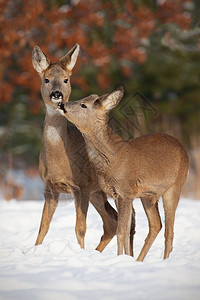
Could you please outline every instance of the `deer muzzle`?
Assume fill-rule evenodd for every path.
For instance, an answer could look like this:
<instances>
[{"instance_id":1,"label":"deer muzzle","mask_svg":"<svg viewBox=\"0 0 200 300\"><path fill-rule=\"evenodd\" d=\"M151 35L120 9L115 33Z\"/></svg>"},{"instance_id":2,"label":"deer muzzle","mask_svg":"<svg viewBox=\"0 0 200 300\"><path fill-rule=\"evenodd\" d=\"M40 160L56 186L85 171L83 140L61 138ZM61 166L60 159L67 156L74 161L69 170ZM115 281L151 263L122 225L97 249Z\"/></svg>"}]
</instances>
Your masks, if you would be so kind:
<instances>
[{"instance_id":1,"label":"deer muzzle","mask_svg":"<svg viewBox=\"0 0 200 300\"><path fill-rule=\"evenodd\" d=\"M61 110L65 115L67 111L65 110L64 103L63 102L59 102L58 105L58 109Z\"/></svg>"},{"instance_id":2,"label":"deer muzzle","mask_svg":"<svg viewBox=\"0 0 200 300\"><path fill-rule=\"evenodd\" d=\"M53 91L50 95L51 101L54 103L58 103L62 101L63 100L63 96L62 92L58 91Z\"/></svg>"}]
</instances>

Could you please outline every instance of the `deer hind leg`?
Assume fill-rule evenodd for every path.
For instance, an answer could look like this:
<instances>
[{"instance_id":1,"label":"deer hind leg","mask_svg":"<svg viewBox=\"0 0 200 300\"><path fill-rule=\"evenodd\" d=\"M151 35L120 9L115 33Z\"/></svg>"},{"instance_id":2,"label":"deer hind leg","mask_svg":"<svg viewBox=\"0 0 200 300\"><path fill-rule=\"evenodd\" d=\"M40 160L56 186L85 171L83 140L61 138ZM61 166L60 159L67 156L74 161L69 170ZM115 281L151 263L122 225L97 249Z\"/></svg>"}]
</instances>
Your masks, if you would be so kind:
<instances>
[{"instance_id":1,"label":"deer hind leg","mask_svg":"<svg viewBox=\"0 0 200 300\"><path fill-rule=\"evenodd\" d=\"M88 208L89 202L89 195L88 191L84 189L80 189L79 187L72 187L72 193L74 197L75 201L76 213L76 222L75 229L77 240L81 248L84 248L84 241L86 230L86 221Z\"/></svg>"},{"instance_id":2,"label":"deer hind leg","mask_svg":"<svg viewBox=\"0 0 200 300\"><path fill-rule=\"evenodd\" d=\"M49 229L50 223L57 206L59 197L59 193L56 192L48 187L46 187L44 192L45 202L42 215L39 232L37 238L35 245L38 245L42 243Z\"/></svg>"},{"instance_id":3,"label":"deer hind leg","mask_svg":"<svg viewBox=\"0 0 200 300\"><path fill-rule=\"evenodd\" d=\"M133 247L134 238L135 232L135 211L133 207L132 208L132 216L131 220L130 233L130 255L133 256L134 256Z\"/></svg>"},{"instance_id":4,"label":"deer hind leg","mask_svg":"<svg viewBox=\"0 0 200 300\"><path fill-rule=\"evenodd\" d=\"M163 203L165 215L165 244L164 259L168 258L171 251L172 251L173 247L174 228L175 214L176 210L180 197L180 189L175 186L174 186L167 190L163 196Z\"/></svg>"},{"instance_id":5,"label":"deer hind leg","mask_svg":"<svg viewBox=\"0 0 200 300\"><path fill-rule=\"evenodd\" d=\"M100 215L102 219L103 223L103 228L104 232L101 238L100 242L96 248L97 251L102 252L104 249L116 234L117 226L117 220L118 216L116 210L111 206L107 200L106 194L101 191L93 192L90 196L90 201Z\"/></svg>"},{"instance_id":6,"label":"deer hind leg","mask_svg":"<svg viewBox=\"0 0 200 300\"><path fill-rule=\"evenodd\" d=\"M152 202L152 199L145 198L141 198L142 203L147 217L148 218L149 228L149 232L146 239L143 247L137 259L137 261L143 261L153 243L158 234L162 227L160 216L158 209L158 202Z\"/></svg>"},{"instance_id":7,"label":"deer hind leg","mask_svg":"<svg viewBox=\"0 0 200 300\"><path fill-rule=\"evenodd\" d=\"M130 232L132 217L132 200L126 199L118 198L116 202L117 202L118 212L118 220L117 233L118 255L124 254L123 253L123 249L127 255L131 255L130 236Z\"/></svg>"}]
</instances>

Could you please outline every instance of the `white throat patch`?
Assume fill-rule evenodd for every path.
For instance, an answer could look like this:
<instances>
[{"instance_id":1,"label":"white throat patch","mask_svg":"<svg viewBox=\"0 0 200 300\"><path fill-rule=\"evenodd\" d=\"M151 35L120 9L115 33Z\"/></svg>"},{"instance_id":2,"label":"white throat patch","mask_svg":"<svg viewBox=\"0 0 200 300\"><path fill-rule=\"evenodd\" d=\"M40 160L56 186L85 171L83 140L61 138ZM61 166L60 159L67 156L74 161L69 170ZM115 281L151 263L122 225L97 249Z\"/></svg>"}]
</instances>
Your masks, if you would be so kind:
<instances>
[{"instance_id":1,"label":"white throat patch","mask_svg":"<svg viewBox=\"0 0 200 300\"><path fill-rule=\"evenodd\" d=\"M47 131L47 138L51 144L58 144L60 142L61 138L59 133L60 129L58 128L52 127L54 126L48 126Z\"/></svg>"},{"instance_id":2,"label":"white throat patch","mask_svg":"<svg viewBox=\"0 0 200 300\"><path fill-rule=\"evenodd\" d=\"M56 127L49 125L46 132L48 141L52 144L54 144L54 145L59 143L61 138L60 135L60 128L58 127ZM49 116L54 116L59 115L60 117L60 112L54 108L50 105L47 104L46 106L47 112Z\"/></svg>"},{"instance_id":3,"label":"white throat patch","mask_svg":"<svg viewBox=\"0 0 200 300\"><path fill-rule=\"evenodd\" d=\"M90 150L89 149L88 154L92 161L96 158L97 154L92 150Z\"/></svg>"},{"instance_id":4,"label":"white throat patch","mask_svg":"<svg viewBox=\"0 0 200 300\"><path fill-rule=\"evenodd\" d=\"M59 111L52 107L51 105L47 104L46 103L46 108L49 115L50 116L56 115L60 115Z\"/></svg>"}]
</instances>

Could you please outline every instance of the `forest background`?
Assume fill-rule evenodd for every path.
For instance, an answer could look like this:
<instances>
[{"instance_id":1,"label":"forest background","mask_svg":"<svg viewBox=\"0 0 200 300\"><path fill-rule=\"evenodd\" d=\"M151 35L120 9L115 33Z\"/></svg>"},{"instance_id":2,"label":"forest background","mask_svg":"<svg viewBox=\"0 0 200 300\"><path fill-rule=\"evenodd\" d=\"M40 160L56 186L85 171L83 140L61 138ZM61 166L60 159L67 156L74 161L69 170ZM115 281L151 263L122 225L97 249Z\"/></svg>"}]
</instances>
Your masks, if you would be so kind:
<instances>
[{"instance_id":1,"label":"forest background","mask_svg":"<svg viewBox=\"0 0 200 300\"><path fill-rule=\"evenodd\" d=\"M15 170L23 170L25 176L33 178L38 176L38 158L41 145L45 110L40 93L40 78L32 67L31 56L33 47L37 45L45 52L52 62L56 61L76 44L80 43L81 51L71 77L72 91L70 100L76 100L93 93L101 94L109 92L121 85L125 87L125 95L121 103L111 114L111 124L117 133L125 139L151 132L165 132L171 134L179 139L187 149L190 159L190 174L184 189L184 195L200 200L200 22L200 0L194 0L113 0L109 1L83 0L33 0L0 0L0 189L6 199L16 198L21 199L23 192L23 185L17 183Z\"/></svg>"}]
</instances>

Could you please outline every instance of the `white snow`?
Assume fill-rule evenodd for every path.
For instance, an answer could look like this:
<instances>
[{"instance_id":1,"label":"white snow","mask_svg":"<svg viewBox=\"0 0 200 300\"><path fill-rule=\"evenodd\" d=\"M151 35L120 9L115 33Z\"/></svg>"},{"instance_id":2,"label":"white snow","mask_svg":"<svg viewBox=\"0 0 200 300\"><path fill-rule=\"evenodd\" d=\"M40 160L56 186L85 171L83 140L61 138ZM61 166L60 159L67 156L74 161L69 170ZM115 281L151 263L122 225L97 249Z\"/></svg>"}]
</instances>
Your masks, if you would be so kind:
<instances>
[{"instance_id":1,"label":"white snow","mask_svg":"<svg viewBox=\"0 0 200 300\"><path fill-rule=\"evenodd\" d=\"M92 206L89 207L87 223L86 246L85 250L79 248L74 232L75 220L74 202L61 201L54 216L50 229L42 245L34 246L39 226L43 205L42 201L24 201L18 202L14 200L8 202L0 199L0 300L30 300L34 299L41 300L65 299L70 300L80 299L95 300L147 299L194 300L200 299L200 201L181 199L176 214L174 248L168 260L162 260L164 248L164 226L143 263L136 262L134 258L125 255L117 256L116 237L112 240L102 254L94 250L100 239L102 232L102 221ZM136 212L136 233L134 243L135 258L139 254L148 231L147 220L139 200L135 199L134 204ZM164 222L164 215L161 201L160 206L163 224Z\"/></svg>"}]
</instances>

